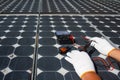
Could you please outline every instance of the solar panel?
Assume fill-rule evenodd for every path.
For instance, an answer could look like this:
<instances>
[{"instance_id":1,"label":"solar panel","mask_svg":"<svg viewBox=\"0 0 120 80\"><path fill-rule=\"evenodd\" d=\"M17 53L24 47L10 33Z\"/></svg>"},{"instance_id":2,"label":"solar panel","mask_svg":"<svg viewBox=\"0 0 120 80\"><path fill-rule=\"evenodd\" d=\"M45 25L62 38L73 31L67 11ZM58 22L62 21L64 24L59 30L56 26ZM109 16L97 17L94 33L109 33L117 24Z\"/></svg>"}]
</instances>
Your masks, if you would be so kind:
<instances>
[{"instance_id":1,"label":"solar panel","mask_svg":"<svg viewBox=\"0 0 120 80\"><path fill-rule=\"evenodd\" d=\"M77 76L73 67L70 63L65 60L63 55L61 55L58 51L59 47L64 45L65 47L64 43L63 45L60 45L57 41L56 37L54 33L57 31L62 30L61 28L64 28L65 31L68 31L74 34L72 35L75 37L76 43L81 45L85 45L85 43L81 38L80 36L82 35L92 37L104 37L110 40L114 45L118 47L119 45L114 43L111 39L112 38L119 37L119 34L115 33L115 32L110 30L107 31L103 30L104 28L104 26L100 29L98 28L99 26L100 21L103 21L104 22L104 19L109 17L113 17L108 19L109 24L111 24L111 19L114 19L113 21L115 22L117 21L116 18L118 18L118 16L91 16L85 16L85 19L84 16L60 16L59 17L59 19L56 19L58 16L48 16L48 18L46 18L47 16L44 18L44 16L40 16L41 21L40 25L40 29L41 28L45 26L47 27L51 27L51 29L50 31L39 29L41 34L38 35L40 36L39 43L38 56L41 56L39 57L38 58L38 80L42 79L43 80L48 80L52 79L54 80L58 79L67 80L80 80L79 77L80 76ZM93 59L98 72L98 73L102 79L103 80L109 79L111 80L116 79L114 80L119 80L119 78L117 73L114 73L114 70L110 72L111 71L108 71L101 61L94 60L94 57L98 57L100 53L96 51L96 52L93 53L92 56ZM113 60L112 59L112 63L119 72L119 64L117 61ZM46 19L49 19L48 24L43 24ZM90 24L93 22L94 23L94 20L92 19L97 18L99 19L95 21L96 23L94 24ZM82 18L80 19L85 21L83 22L81 22L77 19ZM55 23L56 21L57 20L59 20L59 23ZM116 24L116 29L119 25L120 24ZM69 23L69 20L70 18L71 24L67 24ZM83 26L87 24L89 24L89 26ZM105 25L108 23L104 23L102 24ZM67 21L65 20L69 17L69 18ZM59 27L60 28L56 30L57 27ZM54 23L54 18L55 18L55 22ZM72 22L71 20L72 18L73 20ZM43 34L47 34L45 35L41 35ZM101 18L102 17L102 20L100 20ZM111 26L111 25L108 26L110 26L109 29ZM46 33L51 33L49 34ZM64 22L66 23L63 23ZM77 23L74 23L75 22ZM81 24L83 25L80 25ZM59 26L60 25L62 26Z\"/></svg>"},{"instance_id":2,"label":"solar panel","mask_svg":"<svg viewBox=\"0 0 120 80\"><path fill-rule=\"evenodd\" d=\"M69 44L62 44L62 45L58 43L56 35L55 36L56 31L66 31L71 33L75 38L77 44L81 45L85 45L87 43L81 38L81 34L82 36L97 37L103 37L114 46L118 48L120 48L120 14L119 16L120 11L119 6L120 8L120 0L0 0L0 56L0 80L81 80L77 74L76 73L72 65L64 59L65 55L61 55L58 50L59 50L59 47L64 46L72 46ZM98 61L98 56L103 58L97 50L91 55L91 57L95 65L97 73L101 78L103 80L120 80L120 63L115 60L111 58L106 58L105 61L109 61L110 59L111 63L106 65L104 65L99 59ZM114 70L113 67L109 67L113 65L115 69ZM91 48L87 49L90 50Z\"/></svg>"},{"instance_id":3,"label":"solar panel","mask_svg":"<svg viewBox=\"0 0 120 80\"><path fill-rule=\"evenodd\" d=\"M0 16L2 20L0 24L0 32L3 34L0 37L0 79L3 80L30 80L32 71L33 57L34 52L35 38L37 23L37 16ZM26 21L30 21L32 23L30 23ZM27 29L25 28L30 27ZM19 19L16 19L17 18ZM15 23L12 23L13 22Z\"/></svg>"}]
</instances>

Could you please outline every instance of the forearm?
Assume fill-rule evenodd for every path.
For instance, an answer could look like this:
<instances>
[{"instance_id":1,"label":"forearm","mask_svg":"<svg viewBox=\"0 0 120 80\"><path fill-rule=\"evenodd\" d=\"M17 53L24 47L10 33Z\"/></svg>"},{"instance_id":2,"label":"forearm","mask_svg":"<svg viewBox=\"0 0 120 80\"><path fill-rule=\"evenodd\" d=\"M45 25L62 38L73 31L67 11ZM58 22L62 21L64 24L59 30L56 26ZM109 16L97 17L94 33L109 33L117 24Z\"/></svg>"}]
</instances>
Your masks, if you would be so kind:
<instances>
[{"instance_id":1,"label":"forearm","mask_svg":"<svg viewBox=\"0 0 120 80\"><path fill-rule=\"evenodd\" d=\"M94 72L88 72L84 74L81 78L83 80L101 80L99 76Z\"/></svg>"},{"instance_id":2,"label":"forearm","mask_svg":"<svg viewBox=\"0 0 120 80\"><path fill-rule=\"evenodd\" d=\"M109 56L115 59L120 62L120 50L118 49L114 49L109 52Z\"/></svg>"}]
</instances>

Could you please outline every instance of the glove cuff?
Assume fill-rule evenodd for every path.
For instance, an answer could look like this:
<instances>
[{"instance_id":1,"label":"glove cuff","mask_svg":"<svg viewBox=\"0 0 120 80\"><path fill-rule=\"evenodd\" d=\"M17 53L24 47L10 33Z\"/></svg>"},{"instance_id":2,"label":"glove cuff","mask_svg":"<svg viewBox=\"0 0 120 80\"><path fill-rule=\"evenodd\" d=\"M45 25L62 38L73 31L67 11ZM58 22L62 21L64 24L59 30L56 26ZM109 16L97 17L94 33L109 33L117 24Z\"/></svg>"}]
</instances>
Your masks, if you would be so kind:
<instances>
[{"instance_id":1,"label":"glove cuff","mask_svg":"<svg viewBox=\"0 0 120 80\"><path fill-rule=\"evenodd\" d=\"M80 75L80 78L85 74L89 72L95 72L95 70L94 66L89 66L85 67L81 68L82 69L77 68L76 71L78 75L79 77Z\"/></svg>"},{"instance_id":2,"label":"glove cuff","mask_svg":"<svg viewBox=\"0 0 120 80\"><path fill-rule=\"evenodd\" d=\"M84 77L84 75L88 73L94 72L97 73L93 70L85 72L81 75L80 74L80 78Z\"/></svg>"},{"instance_id":3,"label":"glove cuff","mask_svg":"<svg viewBox=\"0 0 120 80\"><path fill-rule=\"evenodd\" d=\"M115 49L113 46L107 46L109 47L105 47L101 53L104 55L109 56L110 52Z\"/></svg>"},{"instance_id":4,"label":"glove cuff","mask_svg":"<svg viewBox=\"0 0 120 80\"><path fill-rule=\"evenodd\" d=\"M111 52L117 49L115 48L111 49L108 53L107 56L110 56Z\"/></svg>"}]
</instances>

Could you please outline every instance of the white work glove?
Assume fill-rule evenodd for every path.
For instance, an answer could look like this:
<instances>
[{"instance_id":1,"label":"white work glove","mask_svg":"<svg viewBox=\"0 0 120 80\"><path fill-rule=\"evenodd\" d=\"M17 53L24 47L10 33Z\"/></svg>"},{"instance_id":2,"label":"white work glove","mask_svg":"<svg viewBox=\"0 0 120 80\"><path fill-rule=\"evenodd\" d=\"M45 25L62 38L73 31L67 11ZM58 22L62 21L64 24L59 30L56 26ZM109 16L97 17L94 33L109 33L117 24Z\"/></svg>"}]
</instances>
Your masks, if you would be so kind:
<instances>
[{"instance_id":1,"label":"white work glove","mask_svg":"<svg viewBox=\"0 0 120 80\"><path fill-rule=\"evenodd\" d=\"M100 53L104 55L109 56L109 53L114 49L115 49L108 41L102 38L96 37L89 39L92 40L91 46L95 47Z\"/></svg>"},{"instance_id":2,"label":"white work glove","mask_svg":"<svg viewBox=\"0 0 120 80\"><path fill-rule=\"evenodd\" d=\"M78 75L78 76L82 77L85 73L89 72L93 71L91 72L95 72L94 64L93 63L91 59L87 53L83 51L81 51L81 52L77 50L73 50L73 51L67 53L67 57L66 55L65 59L72 64L75 70Z\"/></svg>"}]
</instances>

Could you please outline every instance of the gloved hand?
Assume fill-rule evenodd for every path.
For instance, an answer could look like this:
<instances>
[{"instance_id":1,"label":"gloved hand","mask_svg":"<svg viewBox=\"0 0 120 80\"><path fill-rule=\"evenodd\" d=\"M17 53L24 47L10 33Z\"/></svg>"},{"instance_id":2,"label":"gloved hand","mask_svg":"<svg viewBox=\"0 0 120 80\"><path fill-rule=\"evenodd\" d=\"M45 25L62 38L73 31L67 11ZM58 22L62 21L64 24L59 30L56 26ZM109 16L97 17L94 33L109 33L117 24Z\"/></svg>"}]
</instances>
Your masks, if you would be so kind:
<instances>
[{"instance_id":1,"label":"gloved hand","mask_svg":"<svg viewBox=\"0 0 120 80\"><path fill-rule=\"evenodd\" d=\"M72 64L75 70L78 75L78 76L82 77L85 73L93 71L94 73L95 71L94 65L91 59L87 53L83 51L81 51L81 52L77 50L73 50L73 51L67 53L67 57L66 55L65 59Z\"/></svg>"},{"instance_id":2,"label":"gloved hand","mask_svg":"<svg viewBox=\"0 0 120 80\"><path fill-rule=\"evenodd\" d=\"M116 49L106 40L98 37L94 37L94 38L89 39L92 40L91 46L95 47L98 51L104 55L109 56L109 53L114 49Z\"/></svg>"}]
</instances>

